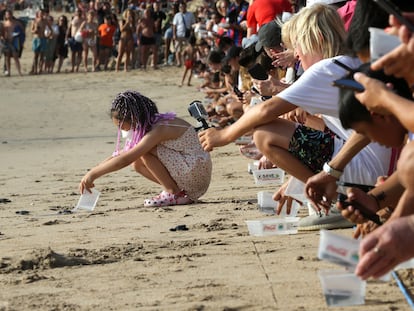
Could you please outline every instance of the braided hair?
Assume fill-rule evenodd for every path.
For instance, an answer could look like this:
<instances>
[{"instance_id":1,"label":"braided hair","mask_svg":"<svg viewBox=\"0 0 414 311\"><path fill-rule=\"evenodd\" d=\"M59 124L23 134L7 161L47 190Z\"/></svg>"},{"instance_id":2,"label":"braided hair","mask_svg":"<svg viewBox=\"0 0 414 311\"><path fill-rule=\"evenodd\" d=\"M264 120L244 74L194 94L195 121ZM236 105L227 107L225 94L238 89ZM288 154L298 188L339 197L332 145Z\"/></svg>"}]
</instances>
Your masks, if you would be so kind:
<instances>
[{"instance_id":1,"label":"braided hair","mask_svg":"<svg viewBox=\"0 0 414 311\"><path fill-rule=\"evenodd\" d=\"M126 151L134 147L152 128L154 124L161 120L170 120L175 118L175 113L168 113L160 114L156 105L152 100L136 91L128 90L118 94L112 102L111 107L111 117L119 120L117 141L116 148L114 155L119 155L119 150L120 136L122 125L125 122L130 123L133 133L132 137L125 142L124 151Z\"/></svg>"}]
</instances>

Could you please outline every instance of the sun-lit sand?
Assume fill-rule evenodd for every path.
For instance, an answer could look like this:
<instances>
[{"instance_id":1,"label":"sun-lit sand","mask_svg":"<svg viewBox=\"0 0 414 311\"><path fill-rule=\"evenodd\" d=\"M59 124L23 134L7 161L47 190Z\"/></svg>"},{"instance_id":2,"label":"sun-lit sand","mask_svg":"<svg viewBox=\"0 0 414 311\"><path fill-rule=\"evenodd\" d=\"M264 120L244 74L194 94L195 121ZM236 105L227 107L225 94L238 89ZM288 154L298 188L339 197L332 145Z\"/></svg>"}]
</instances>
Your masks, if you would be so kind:
<instances>
[{"instance_id":1,"label":"sun-lit sand","mask_svg":"<svg viewBox=\"0 0 414 311\"><path fill-rule=\"evenodd\" d=\"M318 232L268 237L250 237L244 220L263 218L256 205L257 191L276 189L271 186L257 187L247 171L248 160L240 156L237 145L231 144L212 152L214 166L211 186L199 204L159 209L142 207L144 199L158 194L161 189L127 168L98 180L95 187L102 193L94 212L60 213L73 208L79 199L78 183L87 170L111 154L115 147L116 131L108 115L111 100L118 91L136 89L155 100L161 111L176 111L178 115L195 124L195 120L188 115L187 106L192 100L204 98L194 87L178 87L183 68L169 67L145 71L60 74L33 76L28 75L32 54L28 44L22 60L24 76L18 77L13 66L11 78L0 76L0 198L4 200L0 204L0 310L327 310L317 275L317 270L337 267L317 259ZM366 306L346 307L346 310L407 310L408 306L395 283L370 282L367 287ZM188 231L169 231L173 227L186 224ZM351 235L351 230L340 230L342 234Z\"/></svg>"}]
</instances>

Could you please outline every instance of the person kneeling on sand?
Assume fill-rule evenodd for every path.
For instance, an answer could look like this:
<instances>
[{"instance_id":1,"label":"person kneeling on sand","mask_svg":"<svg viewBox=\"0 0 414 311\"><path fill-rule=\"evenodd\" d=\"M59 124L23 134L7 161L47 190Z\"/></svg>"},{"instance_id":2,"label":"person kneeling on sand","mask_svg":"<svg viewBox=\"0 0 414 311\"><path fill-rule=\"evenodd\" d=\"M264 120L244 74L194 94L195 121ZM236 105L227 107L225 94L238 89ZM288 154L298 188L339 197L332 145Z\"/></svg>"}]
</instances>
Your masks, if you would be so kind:
<instances>
[{"instance_id":1,"label":"person kneeling on sand","mask_svg":"<svg viewBox=\"0 0 414 311\"><path fill-rule=\"evenodd\" d=\"M286 46L292 49L299 58L304 71L300 78L287 88L271 98L249 109L235 123L222 129L210 128L198 134L204 150L209 151L216 147L224 146L249 132L254 131L253 137L257 147L272 163L303 182L315 174L326 169L327 164L353 133L344 129L340 123L338 112L339 89L332 87L332 81L343 77L347 70L337 65L333 61L340 62L351 68L359 68L360 60L354 57L346 55L345 32L338 13L328 5L316 4L302 10L282 26L286 36ZM374 184L378 176L387 175L392 150L371 143L356 156L355 160L347 167L342 177L345 181L363 184ZM347 220L336 210L331 210L330 213L322 216L315 214L301 219L297 230L306 231L324 229L335 229L353 227L352 223ZM308 127L279 117L299 107L310 115L320 115L326 127L322 130ZM280 27L272 21L276 34L281 38Z\"/></svg>"},{"instance_id":2,"label":"person kneeling on sand","mask_svg":"<svg viewBox=\"0 0 414 311\"><path fill-rule=\"evenodd\" d=\"M209 153L203 151L195 130L188 122L176 117L176 113L159 113L156 104L150 99L136 91L125 91L118 94L113 101L110 113L113 121L118 130L118 138L115 151L111 157L89 171L82 179L79 185L80 192L89 191L94 187L94 181L101 176L121 169L131 164L136 171L148 179L161 185L163 190L158 196L145 200L144 206L151 207L190 204L194 202L206 192L211 181L212 163ZM122 151L119 150L120 139L121 133L125 140L125 145Z\"/></svg>"}]
</instances>

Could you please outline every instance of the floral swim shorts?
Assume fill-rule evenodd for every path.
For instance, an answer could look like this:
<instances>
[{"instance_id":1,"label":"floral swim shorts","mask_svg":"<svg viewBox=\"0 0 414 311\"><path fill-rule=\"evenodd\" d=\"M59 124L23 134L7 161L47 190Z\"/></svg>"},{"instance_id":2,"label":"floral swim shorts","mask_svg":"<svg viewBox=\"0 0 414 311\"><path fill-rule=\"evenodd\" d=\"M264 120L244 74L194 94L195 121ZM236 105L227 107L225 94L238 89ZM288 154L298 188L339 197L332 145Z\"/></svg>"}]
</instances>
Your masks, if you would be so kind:
<instances>
[{"instance_id":1,"label":"floral swim shorts","mask_svg":"<svg viewBox=\"0 0 414 311\"><path fill-rule=\"evenodd\" d=\"M316 130L302 125L298 125L290 141L289 147L288 151L315 173L321 172L324 163L329 161L332 157L334 149L334 139L335 135L331 130L327 129L323 131Z\"/></svg>"}]
</instances>

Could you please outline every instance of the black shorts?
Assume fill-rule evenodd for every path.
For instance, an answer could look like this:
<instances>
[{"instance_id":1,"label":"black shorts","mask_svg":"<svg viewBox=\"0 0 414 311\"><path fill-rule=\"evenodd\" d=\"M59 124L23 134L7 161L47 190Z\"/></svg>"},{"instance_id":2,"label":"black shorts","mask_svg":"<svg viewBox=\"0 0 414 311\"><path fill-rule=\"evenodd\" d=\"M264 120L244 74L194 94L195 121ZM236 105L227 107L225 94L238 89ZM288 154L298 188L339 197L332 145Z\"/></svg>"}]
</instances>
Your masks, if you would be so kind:
<instances>
[{"instance_id":1,"label":"black shorts","mask_svg":"<svg viewBox=\"0 0 414 311\"><path fill-rule=\"evenodd\" d=\"M142 45L155 45L156 41L155 42L155 37L151 37L141 36L141 41L140 41Z\"/></svg>"},{"instance_id":2,"label":"black shorts","mask_svg":"<svg viewBox=\"0 0 414 311\"><path fill-rule=\"evenodd\" d=\"M82 43L78 42L73 38L69 38L68 43L70 48L72 52L79 52L83 51L83 48Z\"/></svg>"}]
</instances>

